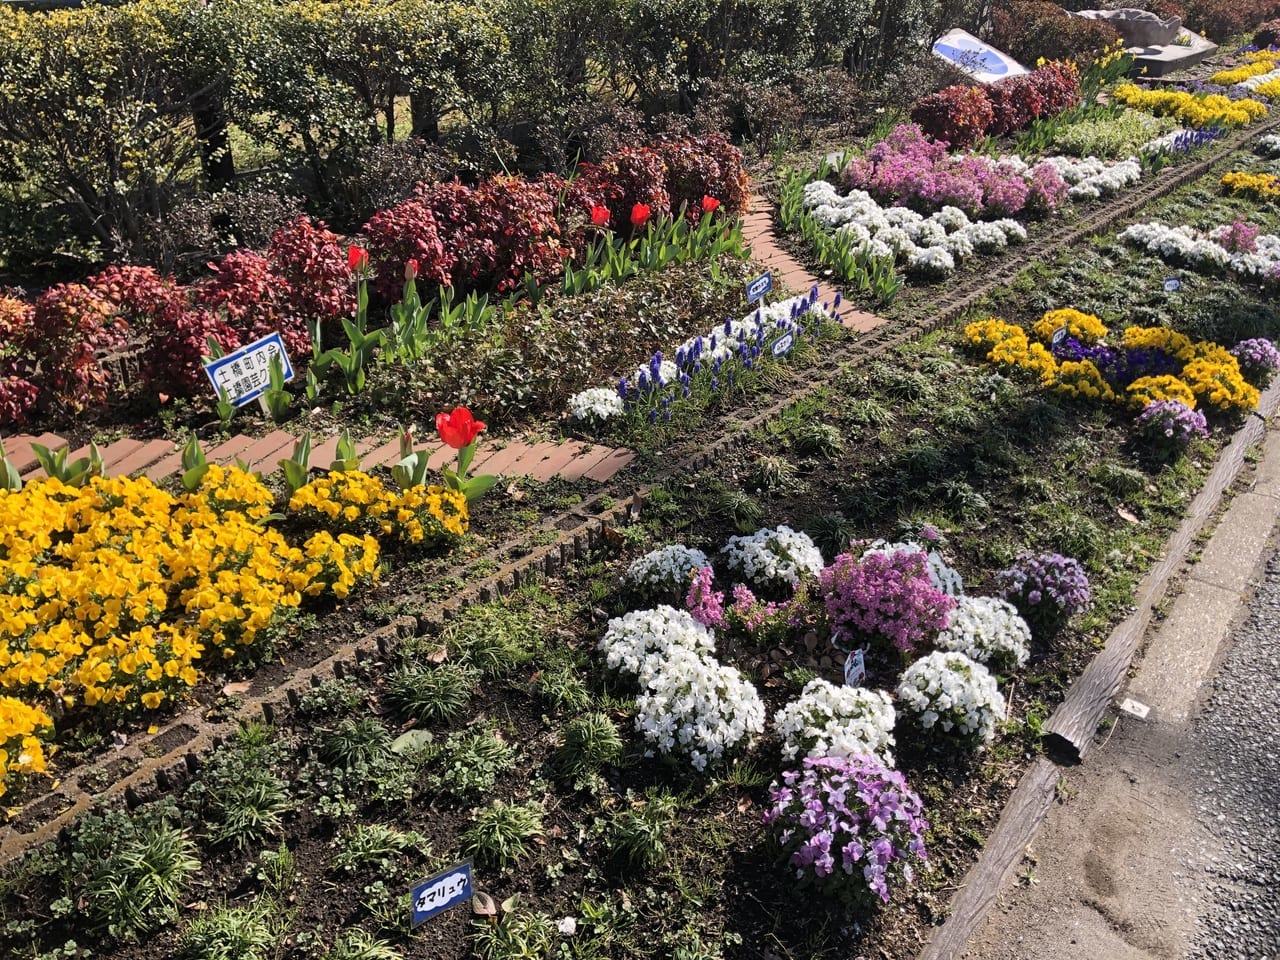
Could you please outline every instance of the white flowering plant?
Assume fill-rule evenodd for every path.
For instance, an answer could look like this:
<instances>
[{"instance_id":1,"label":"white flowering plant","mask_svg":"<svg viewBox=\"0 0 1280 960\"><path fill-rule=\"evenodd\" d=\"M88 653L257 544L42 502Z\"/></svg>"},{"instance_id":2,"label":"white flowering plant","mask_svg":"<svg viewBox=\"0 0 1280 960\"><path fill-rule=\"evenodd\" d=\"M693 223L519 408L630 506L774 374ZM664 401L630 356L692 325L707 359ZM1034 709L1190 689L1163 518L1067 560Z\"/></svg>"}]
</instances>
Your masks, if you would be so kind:
<instances>
[{"instance_id":1,"label":"white flowering plant","mask_svg":"<svg viewBox=\"0 0 1280 960\"><path fill-rule=\"evenodd\" d=\"M1269 158L1280 158L1280 135L1274 134L1262 136L1259 140L1257 146L1258 151Z\"/></svg>"},{"instance_id":2,"label":"white flowering plant","mask_svg":"<svg viewBox=\"0 0 1280 960\"><path fill-rule=\"evenodd\" d=\"M961 653L946 651L936 651L910 665L904 673L896 690L899 707L925 731L943 734L968 747L979 747L993 740L997 723L1006 717L1005 705L994 677L986 667Z\"/></svg>"},{"instance_id":3,"label":"white flowering plant","mask_svg":"<svg viewBox=\"0 0 1280 960\"><path fill-rule=\"evenodd\" d=\"M651 658L659 662L673 655L674 651L685 650L701 655L713 655L715 650L715 635L685 611L662 605L653 609L634 611L610 620L605 633L599 643L599 649L605 655L606 667L639 677L646 669Z\"/></svg>"},{"instance_id":4,"label":"white flowering plant","mask_svg":"<svg viewBox=\"0 0 1280 960\"><path fill-rule=\"evenodd\" d=\"M625 405L615 389L597 387L585 390L570 397L568 404L570 416L576 420L589 425L596 426L624 415L626 411Z\"/></svg>"},{"instance_id":5,"label":"white flowering plant","mask_svg":"<svg viewBox=\"0 0 1280 960\"><path fill-rule=\"evenodd\" d=\"M1155 221L1131 225L1120 233L1118 239L1170 263L1182 263L1201 270L1227 271L1249 279L1259 279L1274 282L1280 280L1280 235L1259 233L1250 236L1247 245L1232 243L1233 250L1226 245L1238 231L1236 225L1221 225L1206 232L1200 232L1187 225L1174 227Z\"/></svg>"},{"instance_id":6,"label":"white flowering plant","mask_svg":"<svg viewBox=\"0 0 1280 960\"><path fill-rule=\"evenodd\" d=\"M804 757L875 755L888 767L894 764L890 751L895 743L893 732L896 716L891 700L885 692L858 687L839 686L816 677L805 685L799 697L777 712L774 717L774 726L781 741L783 759L789 761Z\"/></svg>"},{"instance_id":7,"label":"white flowering plant","mask_svg":"<svg viewBox=\"0 0 1280 960\"><path fill-rule=\"evenodd\" d=\"M764 589L797 588L803 579L816 577L825 565L821 552L808 535L784 525L776 528L764 528L746 536L733 536L722 549L731 573L752 584Z\"/></svg>"},{"instance_id":8,"label":"white flowering plant","mask_svg":"<svg viewBox=\"0 0 1280 960\"><path fill-rule=\"evenodd\" d=\"M637 701L636 729L651 746L647 754L682 755L700 772L738 745L764 731L765 708L754 685L742 678L738 670L685 647L673 647L662 660L651 658L639 675L643 691Z\"/></svg>"},{"instance_id":9,"label":"white flowering plant","mask_svg":"<svg viewBox=\"0 0 1280 960\"><path fill-rule=\"evenodd\" d=\"M949 625L940 632L935 642L939 650L961 653L999 673L1006 673L1024 665L1028 660L1031 641L1031 629L1012 604L1000 598L963 596L959 598L957 606L951 613Z\"/></svg>"},{"instance_id":10,"label":"white flowering plant","mask_svg":"<svg viewBox=\"0 0 1280 960\"><path fill-rule=\"evenodd\" d=\"M683 599L696 572L709 564L706 554L700 550L680 544L672 544L649 552L631 563L625 577L626 583L631 589L648 600L654 600L674 597L678 601Z\"/></svg>"}]
</instances>

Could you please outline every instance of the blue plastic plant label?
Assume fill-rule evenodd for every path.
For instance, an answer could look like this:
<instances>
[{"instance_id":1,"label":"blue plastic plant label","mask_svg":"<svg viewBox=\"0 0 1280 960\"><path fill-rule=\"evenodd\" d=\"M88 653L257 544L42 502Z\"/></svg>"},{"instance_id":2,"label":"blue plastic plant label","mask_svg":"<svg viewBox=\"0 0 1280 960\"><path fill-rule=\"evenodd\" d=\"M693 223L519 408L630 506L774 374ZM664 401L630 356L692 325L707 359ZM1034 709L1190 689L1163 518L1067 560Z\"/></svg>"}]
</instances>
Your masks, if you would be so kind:
<instances>
[{"instance_id":1,"label":"blue plastic plant label","mask_svg":"<svg viewBox=\"0 0 1280 960\"><path fill-rule=\"evenodd\" d=\"M788 332L772 343L771 350L772 356L776 358L781 357L790 352L794 344L795 338L793 333Z\"/></svg>"},{"instance_id":2,"label":"blue plastic plant label","mask_svg":"<svg viewBox=\"0 0 1280 960\"><path fill-rule=\"evenodd\" d=\"M285 380L293 380L294 373L280 332L274 332L213 361L204 364L205 371L219 396L224 390L228 399L235 407L240 407L258 398L270 385L271 360L275 356L280 356Z\"/></svg>"},{"instance_id":3,"label":"blue plastic plant label","mask_svg":"<svg viewBox=\"0 0 1280 960\"><path fill-rule=\"evenodd\" d=\"M849 653L844 666L844 678L846 686L855 687L861 686L866 677L865 658L865 652L861 649L855 649Z\"/></svg>"},{"instance_id":4,"label":"blue plastic plant label","mask_svg":"<svg viewBox=\"0 0 1280 960\"><path fill-rule=\"evenodd\" d=\"M412 917L411 926L415 928L438 914L452 907L470 900L473 896L472 865L469 860L457 864L416 885L411 892Z\"/></svg>"},{"instance_id":5,"label":"blue plastic plant label","mask_svg":"<svg viewBox=\"0 0 1280 960\"><path fill-rule=\"evenodd\" d=\"M1181 287L1181 280L1177 277L1169 277L1165 279L1163 284L1165 292L1171 293L1180 291Z\"/></svg>"},{"instance_id":6,"label":"blue plastic plant label","mask_svg":"<svg viewBox=\"0 0 1280 960\"><path fill-rule=\"evenodd\" d=\"M767 271L746 284L746 293L748 303L752 303L760 299L773 289L771 271Z\"/></svg>"},{"instance_id":7,"label":"blue plastic plant label","mask_svg":"<svg viewBox=\"0 0 1280 960\"><path fill-rule=\"evenodd\" d=\"M1063 326L1055 330L1052 335L1051 344L1054 346L1058 345L1062 340L1066 338L1068 331L1067 327Z\"/></svg>"}]
</instances>

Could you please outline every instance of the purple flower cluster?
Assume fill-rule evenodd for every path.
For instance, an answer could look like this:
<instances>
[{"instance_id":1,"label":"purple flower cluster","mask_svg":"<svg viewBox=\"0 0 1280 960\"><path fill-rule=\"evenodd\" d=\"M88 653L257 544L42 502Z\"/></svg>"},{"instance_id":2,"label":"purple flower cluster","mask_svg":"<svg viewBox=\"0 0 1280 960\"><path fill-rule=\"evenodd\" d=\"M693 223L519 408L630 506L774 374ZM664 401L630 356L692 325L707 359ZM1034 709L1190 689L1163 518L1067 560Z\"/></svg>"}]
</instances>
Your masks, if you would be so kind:
<instances>
[{"instance_id":1,"label":"purple flower cluster","mask_svg":"<svg viewBox=\"0 0 1280 960\"><path fill-rule=\"evenodd\" d=\"M1236 357L1243 375L1253 385L1265 385L1280 368L1280 352L1270 340L1265 338L1255 338L1239 342L1229 351Z\"/></svg>"},{"instance_id":2,"label":"purple flower cluster","mask_svg":"<svg viewBox=\"0 0 1280 960\"><path fill-rule=\"evenodd\" d=\"M1072 337L1067 337L1051 348L1051 352L1058 361L1070 361L1091 360L1111 387L1121 391L1136 379L1149 376L1176 375L1183 369L1183 363L1163 350L1153 347L1115 348L1102 344L1089 346Z\"/></svg>"},{"instance_id":3,"label":"purple flower cluster","mask_svg":"<svg viewBox=\"0 0 1280 960\"><path fill-rule=\"evenodd\" d=\"M833 641L838 643L861 638L888 643L903 653L912 653L919 642L948 626L950 611L957 605L954 599L931 584L926 553L902 551L888 554L872 553L860 559L848 553L839 555L832 564L821 571L819 579L827 612L833 627Z\"/></svg>"},{"instance_id":4,"label":"purple flower cluster","mask_svg":"<svg viewBox=\"0 0 1280 960\"><path fill-rule=\"evenodd\" d=\"M771 787L772 806L763 817L765 825L771 825L800 882L854 903L865 903L871 895L888 903L891 882L912 882L916 863L927 864L924 836L929 827L919 796L909 788L903 775L870 756L839 757L805 758L802 769L783 772L781 787L776 781Z\"/></svg>"},{"instance_id":5,"label":"purple flower cluster","mask_svg":"<svg viewBox=\"0 0 1280 960\"><path fill-rule=\"evenodd\" d=\"M1227 86L1206 81L1193 80L1164 87L1163 89L1190 93L1197 95L1202 94L1209 95L1213 94L1222 95L1233 101L1244 99L1256 99L1265 103L1268 98L1259 95L1242 84Z\"/></svg>"},{"instance_id":6,"label":"purple flower cluster","mask_svg":"<svg viewBox=\"0 0 1280 960\"><path fill-rule=\"evenodd\" d=\"M1021 616L1030 623L1049 628L1058 626L1089 605L1091 597L1089 579L1079 561L1056 553L1022 554L1014 565L997 573L998 593L1017 607Z\"/></svg>"},{"instance_id":7,"label":"purple flower cluster","mask_svg":"<svg viewBox=\"0 0 1280 960\"><path fill-rule=\"evenodd\" d=\"M1166 149L1167 153L1186 153L1205 145L1224 136L1229 132L1228 128L1215 126L1194 130L1185 130L1177 135Z\"/></svg>"},{"instance_id":8,"label":"purple flower cluster","mask_svg":"<svg viewBox=\"0 0 1280 960\"><path fill-rule=\"evenodd\" d=\"M1190 408L1180 401L1171 399L1149 402L1139 414L1136 421L1139 434L1154 447L1173 452L1183 450L1195 437L1208 437L1207 421L1203 414Z\"/></svg>"},{"instance_id":9,"label":"purple flower cluster","mask_svg":"<svg viewBox=\"0 0 1280 960\"><path fill-rule=\"evenodd\" d=\"M1009 217L1026 209L1033 212L1051 212L1065 199L1068 187L1056 169L1048 163L1039 164L1025 176L1013 168L998 165L984 157L951 157L944 145L925 136L917 124L901 124L863 156L851 161L842 174L848 188L865 190L880 202L909 206L927 214L951 204L972 216Z\"/></svg>"},{"instance_id":10,"label":"purple flower cluster","mask_svg":"<svg viewBox=\"0 0 1280 960\"><path fill-rule=\"evenodd\" d=\"M732 591L732 603L727 606L725 593L714 589L714 569L707 565L695 573L685 599L686 609L695 621L711 629L738 629L753 637L762 630L774 628L784 631L790 628L801 628L808 624L810 599L806 588L802 586L791 599L783 602L764 602L759 600L749 588L741 584L735 585Z\"/></svg>"},{"instance_id":11,"label":"purple flower cluster","mask_svg":"<svg viewBox=\"0 0 1280 960\"><path fill-rule=\"evenodd\" d=\"M1237 219L1227 228L1218 241L1223 247L1232 252L1239 253L1255 253L1257 248L1257 240L1262 228Z\"/></svg>"}]
</instances>

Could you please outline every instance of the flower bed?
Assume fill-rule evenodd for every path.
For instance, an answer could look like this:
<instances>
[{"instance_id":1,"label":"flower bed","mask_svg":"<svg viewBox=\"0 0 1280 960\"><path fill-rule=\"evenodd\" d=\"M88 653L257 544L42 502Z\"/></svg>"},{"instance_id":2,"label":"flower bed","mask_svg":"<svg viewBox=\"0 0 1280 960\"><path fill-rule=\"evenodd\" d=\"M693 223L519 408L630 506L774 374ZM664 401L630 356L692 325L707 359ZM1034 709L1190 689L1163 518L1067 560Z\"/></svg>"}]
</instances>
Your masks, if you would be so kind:
<instances>
[{"instance_id":1,"label":"flower bed","mask_svg":"<svg viewBox=\"0 0 1280 960\"><path fill-rule=\"evenodd\" d=\"M1243 279L1273 284L1280 280L1280 236L1261 233L1257 227L1238 221L1232 224L1219 225L1207 231L1199 231L1189 226L1174 227L1158 222L1136 223L1119 234L1118 239L1171 263L1182 264L1207 272L1219 271L1232 273Z\"/></svg>"},{"instance_id":2,"label":"flower bed","mask_svg":"<svg viewBox=\"0 0 1280 960\"><path fill-rule=\"evenodd\" d=\"M1234 127L1248 125L1267 115L1267 106L1259 101L1248 98L1233 100L1222 94L1198 95L1183 91L1146 90L1131 83L1118 85L1111 94L1117 102L1161 116L1172 116L1179 122L1197 129L1215 126Z\"/></svg>"},{"instance_id":3,"label":"flower bed","mask_svg":"<svg viewBox=\"0 0 1280 960\"><path fill-rule=\"evenodd\" d=\"M986 86L951 86L923 98L912 108L911 119L930 135L957 148L967 147L986 136L1000 136L1022 129L1038 118L1054 116L1080 103L1080 73L1070 61L1055 61L1038 68L1027 75L1005 79Z\"/></svg>"},{"instance_id":4,"label":"flower bed","mask_svg":"<svg viewBox=\"0 0 1280 960\"><path fill-rule=\"evenodd\" d=\"M412 488L393 495L364 474L331 475L301 488L287 506L304 530L290 540L270 518L275 498L256 475L209 464L196 492L172 495L145 479L97 478L77 489L50 478L31 482L17 492L0 491L0 568L0 621L5 627L0 649L0 690L31 705L56 703L59 714L152 710L179 699L200 680L202 665L263 656L305 598L326 595L342 598L379 575L380 535L442 544L454 541L467 529L467 503L448 490Z\"/></svg>"},{"instance_id":5,"label":"flower bed","mask_svg":"<svg viewBox=\"0 0 1280 960\"><path fill-rule=\"evenodd\" d=\"M1165 327L1127 327L1112 346L1105 339L1109 330L1095 317L1068 310L1050 312L1033 328L1033 341L1021 327L995 319L971 322L965 329L966 339L989 360L999 365L1025 370L1036 376L1042 386L1072 397L1118 403L1142 409L1160 401L1176 400L1191 410L1198 405L1218 415L1236 415L1254 409L1260 396L1257 388L1245 380L1236 357L1216 343L1192 340ZM1073 329L1098 332L1083 339L1072 335Z\"/></svg>"}]
</instances>

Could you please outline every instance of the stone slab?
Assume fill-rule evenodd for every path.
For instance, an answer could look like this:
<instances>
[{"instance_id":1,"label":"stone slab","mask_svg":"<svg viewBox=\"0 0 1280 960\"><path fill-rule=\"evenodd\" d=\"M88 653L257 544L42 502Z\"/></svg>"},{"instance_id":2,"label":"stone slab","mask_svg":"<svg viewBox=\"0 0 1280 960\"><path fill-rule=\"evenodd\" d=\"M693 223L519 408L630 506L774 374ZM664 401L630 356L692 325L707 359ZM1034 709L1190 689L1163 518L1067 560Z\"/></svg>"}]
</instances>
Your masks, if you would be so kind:
<instances>
[{"instance_id":1,"label":"stone slab","mask_svg":"<svg viewBox=\"0 0 1280 960\"><path fill-rule=\"evenodd\" d=\"M1264 444L1262 461L1258 463L1251 492L1262 495L1280 498L1280 429L1268 430Z\"/></svg>"},{"instance_id":2,"label":"stone slab","mask_svg":"<svg viewBox=\"0 0 1280 960\"><path fill-rule=\"evenodd\" d=\"M1132 75L1144 75L1149 78L1159 77L1194 66L1217 52L1219 46L1191 32L1191 44L1186 46L1174 44L1142 48L1129 48L1127 52L1135 56Z\"/></svg>"},{"instance_id":3,"label":"stone slab","mask_svg":"<svg viewBox=\"0 0 1280 960\"><path fill-rule=\"evenodd\" d=\"M1190 578L1174 604L1167 618L1154 634L1139 665L1137 674L1126 689L1126 695L1149 706L1160 721L1178 721L1190 716L1199 698L1201 684L1211 669L1218 647L1230 632L1235 617L1244 609L1240 593Z\"/></svg>"},{"instance_id":4,"label":"stone slab","mask_svg":"<svg viewBox=\"0 0 1280 960\"><path fill-rule=\"evenodd\" d=\"M1260 559L1265 552L1269 536L1280 515L1280 499L1256 493L1245 493L1237 496L1220 522L1191 572L1191 578L1241 594L1247 592L1257 572Z\"/></svg>"}]
</instances>

